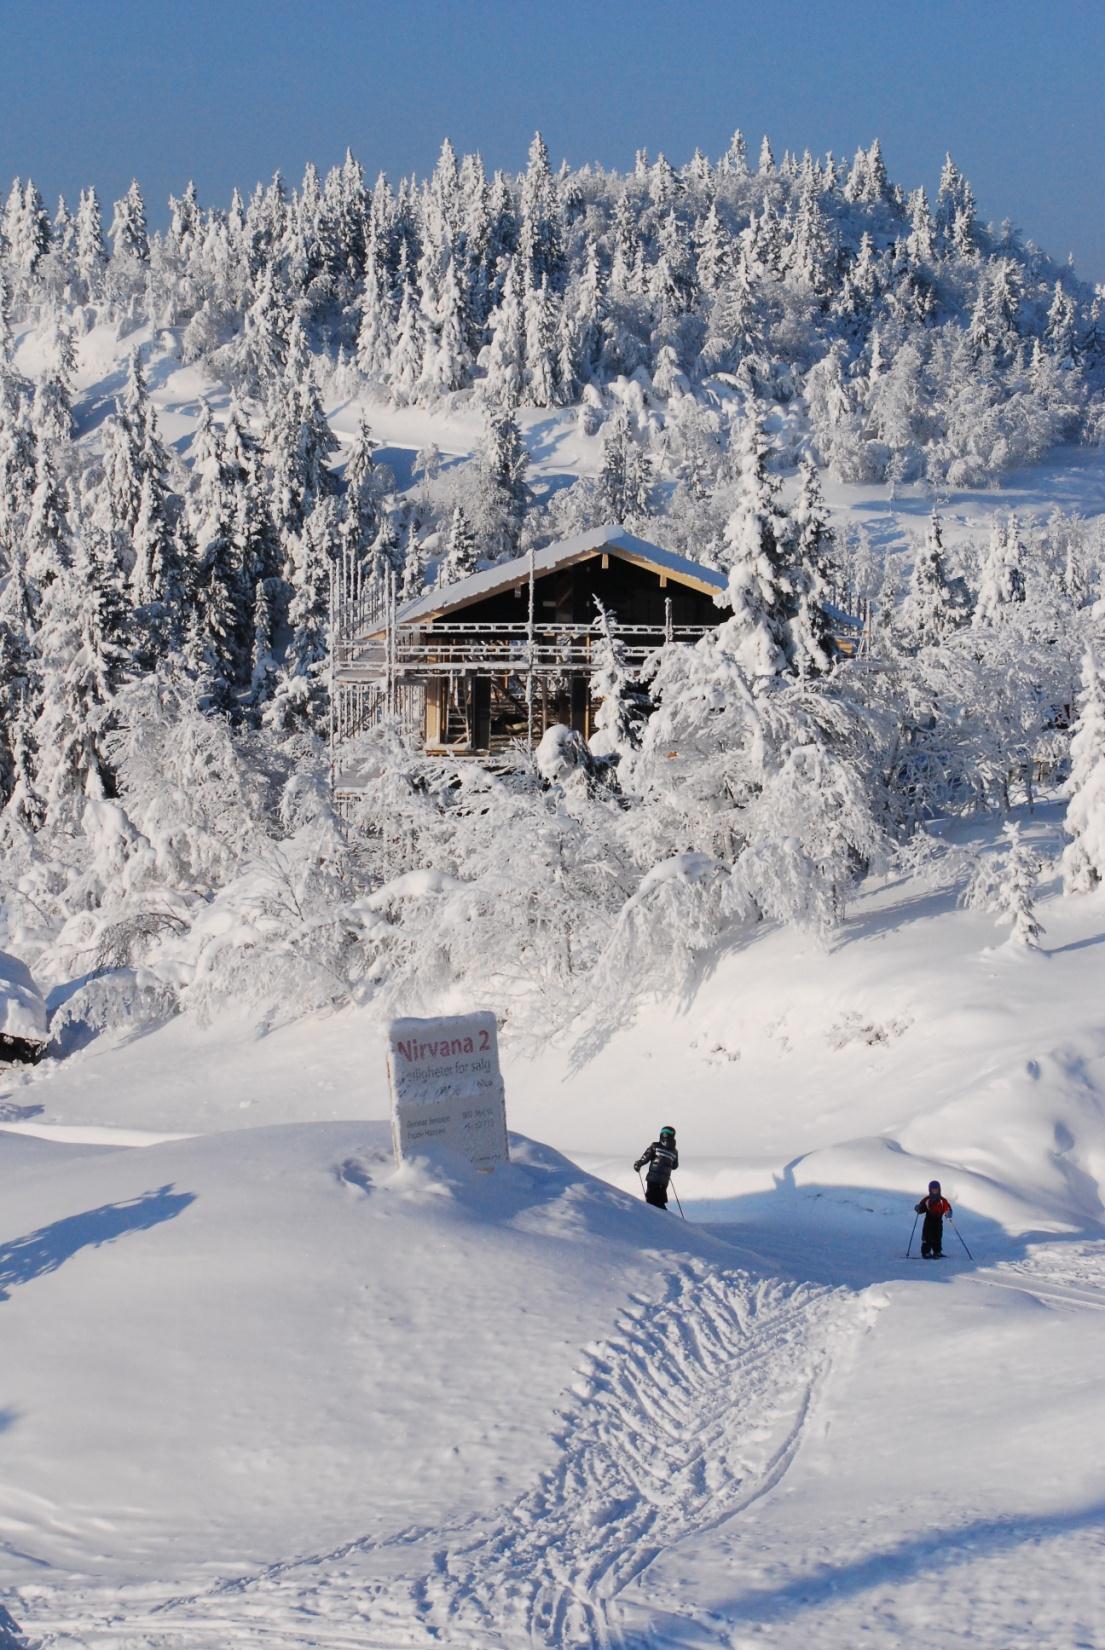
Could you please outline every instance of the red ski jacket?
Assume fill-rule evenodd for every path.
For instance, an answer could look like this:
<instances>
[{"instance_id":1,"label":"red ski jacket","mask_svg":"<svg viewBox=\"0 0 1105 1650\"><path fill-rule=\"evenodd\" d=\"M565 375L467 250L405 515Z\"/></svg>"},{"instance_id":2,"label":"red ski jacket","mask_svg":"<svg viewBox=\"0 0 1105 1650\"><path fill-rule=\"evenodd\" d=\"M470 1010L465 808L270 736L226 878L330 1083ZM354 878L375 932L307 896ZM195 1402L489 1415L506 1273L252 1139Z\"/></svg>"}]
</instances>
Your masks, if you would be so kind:
<instances>
[{"instance_id":1,"label":"red ski jacket","mask_svg":"<svg viewBox=\"0 0 1105 1650\"><path fill-rule=\"evenodd\" d=\"M953 1212L951 1204L942 1196L934 1196L926 1195L915 1207L915 1212L939 1217L952 1216Z\"/></svg>"}]
</instances>

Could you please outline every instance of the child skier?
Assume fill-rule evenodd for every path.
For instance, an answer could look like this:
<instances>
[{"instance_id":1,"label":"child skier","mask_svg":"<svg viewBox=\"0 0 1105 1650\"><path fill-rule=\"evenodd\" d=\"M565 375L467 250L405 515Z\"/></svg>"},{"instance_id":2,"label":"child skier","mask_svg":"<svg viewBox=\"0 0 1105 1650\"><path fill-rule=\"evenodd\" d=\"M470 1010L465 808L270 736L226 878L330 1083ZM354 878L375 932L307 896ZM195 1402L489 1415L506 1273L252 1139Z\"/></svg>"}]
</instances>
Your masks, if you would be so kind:
<instances>
[{"instance_id":1,"label":"child skier","mask_svg":"<svg viewBox=\"0 0 1105 1650\"><path fill-rule=\"evenodd\" d=\"M649 1145L634 1165L635 1170L640 1171L643 1165L648 1164L645 1195L648 1204L661 1208L667 1208L667 1191L672 1172L678 1168L679 1162L674 1128L665 1125L659 1132L658 1139Z\"/></svg>"},{"instance_id":2,"label":"child skier","mask_svg":"<svg viewBox=\"0 0 1105 1650\"><path fill-rule=\"evenodd\" d=\"M923 1258L942 1258L942 1229L944 1216L951 1218L953 1214L952 1206L942 1195L939 1181L934 1180L929 1183L928 1193L915 1207L915 1213L924 1214L921 1239L921 1254Z\"/></svg>"}]
</instances>

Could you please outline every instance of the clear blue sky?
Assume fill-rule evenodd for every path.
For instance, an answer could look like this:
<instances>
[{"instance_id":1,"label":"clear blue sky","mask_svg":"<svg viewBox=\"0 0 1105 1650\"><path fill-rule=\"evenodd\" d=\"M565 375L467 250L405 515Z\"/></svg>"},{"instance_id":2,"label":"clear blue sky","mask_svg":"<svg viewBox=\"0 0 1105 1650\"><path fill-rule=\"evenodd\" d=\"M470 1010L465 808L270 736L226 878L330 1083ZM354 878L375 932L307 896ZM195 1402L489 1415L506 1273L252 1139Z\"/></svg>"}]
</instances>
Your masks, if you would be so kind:
<instances>
[{"instance_id":1,"label":"clear blue sky","mask_svg":"<svg viewBox=\"0 0 1105 1650\"><path fill-rule=\"evenodd\" d=\"M309 158L325 171L350 145L370 173L427 172L446 133L460 150L479 148L488 167L521 168L533 129L543 130L554 158L627 167L638 145L682 163L698 145L715 157L740 125L754 153L765 131L776 149L850 152L879 135L894 179L933 188L947 147L972 181L984 217L1013 222L1058 258L1072 252L1083 276L1105 281L1105 0L757 0L390 0L0 0L0 179L32 175L49 200L93 182L109 204L137 174L155 220L164 218L164 199L193 176L205 202L224 203L236 182L244 191L279 167L293 183Z\"/></svg>"}]
</instances>

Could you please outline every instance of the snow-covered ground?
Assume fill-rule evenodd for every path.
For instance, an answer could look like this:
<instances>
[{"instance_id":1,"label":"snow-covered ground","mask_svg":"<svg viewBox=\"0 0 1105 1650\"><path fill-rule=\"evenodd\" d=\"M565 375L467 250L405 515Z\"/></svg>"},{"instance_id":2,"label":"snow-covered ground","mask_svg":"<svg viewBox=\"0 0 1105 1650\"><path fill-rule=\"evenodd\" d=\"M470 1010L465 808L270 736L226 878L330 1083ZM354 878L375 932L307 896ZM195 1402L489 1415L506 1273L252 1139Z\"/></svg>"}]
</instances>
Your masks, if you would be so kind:
<instances>
[{"instance_id":1,"label":"snow-covered ground","mask_svg":"<svg viewBox=\"0 0 1105 1650\"><path fill-rule=\"evenodd\" d=\"M995 512L1017 512L1025 522L1044 522L1055 509L1094 520L1105 515L1105 447L1059 447L1041 464L1006 473L993 488L941 488L936 496L928 483L859 485L821 478L833 521L837 529L865 529L876 552L911 551L922 537L934 502L940 508L946 544L953 546L966 536L984 540ZM76 338L75 413L78 441L94 442L125 386L129 352L140 349L164 441L186 459L205 400L220 417L230 401L225 385L209 376L201 364L182 365L178 332L141 326L121 337L114 326L102 322ZM445 464L473 456L485 427L485 410L470 392L461 392L429 409L419 406L399 407L363 394L352 397L331 393L326 401L327 416L342 446L350 445L363 411L380 446L377 459L392 466L400 489L411 486L412 469L419 451L436 445ZM602 462L603 434L584 435L579 428L578 409L520 408L515 413L530 455L529 479L539 499L579 476L597 476ZM14 358L16 367L33 378L43 373L51 346L46 332L25 330ZM788 426L776 412L777 434L787 446ZM783 491L794 490L793 476Z\"/></svg>"},{"instance_id":2,"label":"snow-covered ground","mask_svg":"<svg viewBox=\"0 0 1105 1650\"><path fill-rule=\"evenodd\" d=\"M957 909L955 892L924 873L871 883L830 946L778 928L702 970L693 997L543 1047L505 1045L513 1163L487 1178L450 1164L392 1167L381 1025L365 1011L299 1021L263 1036L231 1017L100 1037L60 1062L0 1070L0 1597L34 1642L99 1650L573 1646L976 1647L982 1650L1089 1650L1105 1643L1105 1496L1100 1387L1105 1331L1105 897L1065 898L1044 880L1042 952L1010 951L990 918ZM124 382L126 347L143 344L163 435L186 455L204 396L221 408L226 392L177 358L175 336L95 328L79 340L79 431L90 442ZM1105 516L1105 460L1101 451L1069 451L994 490L940 496L947 539L984 535L994 510ZM448 459L474 451L483 422L463 397L447 412L363 404L401 485L431 440ZM829 487L838 523L865 527L880 554L909 547L933 503L925 488ZM538 492L598 469L602 438L580 435L573 411L520 413ZM631 1161L664 1122L679 1128L683 1220L644 1208ZM941 1264L905 1258L915 1202L935 1174L958 1212ZM1054 803L1023 819L1026 839L1047 859L1059 850L1061 813ZM348 442L363 403L330 401L333 427ZM947 833L991 851L993 823ZM38 342L26 337L16 364L34 372Z\"/></svg>"},{"instance_id":3,"label":"snow-covered ground","mask_svg":"<svg viewBox=\"0 0 1105 1650\"><path fill-rule=\"evenodd\" d=\"M1011 952L994 926L924 874L872 884L829 949L779 929L706 971L692 1003L657 1009L590 1042L509 1050L506 1076L514 1162L488 1178L449 1164L392 1167L380 1027L353 1011L258 1037L229 1019L204 1029L184 1020L0 1078L0 1324L0 1595L31 1637L62 1647L398 1646L843 1646L1097 1647L1105 1629L1105 1494L1100 1387L1105 1329L1105 898L1066 898L1045 882L1043 952ZM664 1121L678 1126L685 1221L645 1208L630 1163ZM936 1174L958 1213L941 1264L905 1259L915 1201ZM1046 855L1059 846L1055 806L1024 820L1027 838ZM993 834L955 827L985 850Z\"/></svg>"}]
</instances>

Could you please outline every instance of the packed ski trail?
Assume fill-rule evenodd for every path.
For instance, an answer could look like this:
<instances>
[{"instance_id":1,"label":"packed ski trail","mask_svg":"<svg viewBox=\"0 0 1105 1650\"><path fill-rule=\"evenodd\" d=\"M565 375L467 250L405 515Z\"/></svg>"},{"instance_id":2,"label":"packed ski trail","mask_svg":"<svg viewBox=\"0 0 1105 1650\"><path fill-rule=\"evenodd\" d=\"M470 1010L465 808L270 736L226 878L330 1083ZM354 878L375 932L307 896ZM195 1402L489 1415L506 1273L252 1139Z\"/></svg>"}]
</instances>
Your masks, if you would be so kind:
<instances>
[{"instance_id":1,"label":"packed ski trail","mask_svg":"<svg viewBox=\"0 0 1105 1650\"><path fill-rule=\"evenodd\" d=\"M444 1643L458 1647L573 1646L588 1650L640 1642L625 1626L640 1583L653 1560L690 1535L703 1535L772 1492L794 1460L836 1353L862 1330L875 1308L853 1291L764 1280L687 1261L667 1273L660 1298L632 1297L611 1338L589 1347L560 1416L557 1459L532 1487L499 1511L436 1530L406 1529L383 1541L353 1539L331 1551L280 1561L257 1573L125 1613L101 1614L94 1599L68 1600L67 1621L44 1619L29 1624L50 1645L106 1650L147 1650L183 1644L334 1650L352 1644L377 1650Z\"/></svg>"}]
</instances>

